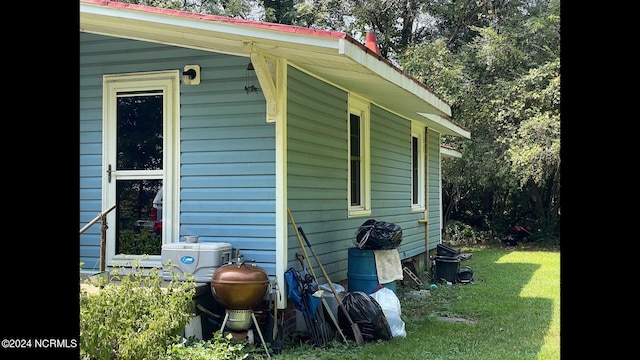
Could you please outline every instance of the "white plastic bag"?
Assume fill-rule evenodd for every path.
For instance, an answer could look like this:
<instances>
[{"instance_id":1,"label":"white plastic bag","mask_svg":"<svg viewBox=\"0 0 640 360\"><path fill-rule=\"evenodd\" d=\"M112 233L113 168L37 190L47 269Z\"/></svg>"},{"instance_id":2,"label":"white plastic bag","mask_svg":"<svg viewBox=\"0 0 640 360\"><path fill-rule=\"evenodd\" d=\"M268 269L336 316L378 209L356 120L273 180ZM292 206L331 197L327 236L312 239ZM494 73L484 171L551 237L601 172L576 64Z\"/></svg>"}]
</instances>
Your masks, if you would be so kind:
<instances>
[{"instance_id":1,"label":"white plastic bag","mask_svg":"<svg viewBox=\"0 0 640 360\"><path fill-rule=\"evenodd\" d=\"M382 287L371 295L380 305L387 319L393 337L406 337L405 322L400 318L401 310L401 306L398 298L394 292L386 287Z\"/></svg>"}]
</instances>

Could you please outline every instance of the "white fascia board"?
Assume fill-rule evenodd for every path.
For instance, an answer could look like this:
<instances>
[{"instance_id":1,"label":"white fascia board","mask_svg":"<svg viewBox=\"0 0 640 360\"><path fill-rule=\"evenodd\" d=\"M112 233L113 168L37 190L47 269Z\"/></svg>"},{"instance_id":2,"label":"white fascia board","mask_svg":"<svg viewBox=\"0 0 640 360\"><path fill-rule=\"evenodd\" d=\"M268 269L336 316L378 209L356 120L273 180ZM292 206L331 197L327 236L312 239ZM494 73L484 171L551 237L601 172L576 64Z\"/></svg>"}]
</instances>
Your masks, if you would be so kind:
<instances>
[{"instance_id":1,"label":"white fascia board","mask_svg":"<svg viewBox=\"0 0 640 360\"><path fill-rule=\"evenodd\" d=\"M442 158L461 158L463 154L459 151L455 149L440 146L440 153Z\"/></svg>"},{"instance_id":2,"label":"white fascia board","mask_svg":"<svg viewBox=\"0 0 640 360\"><path fill-rule=\"evenodd\" d=\"M441 116L434 114L424 113L420 113L420 115L428 119L438 125L438 127L448 130L449 131L442 131L443 134L455 135L463 137L470 140L471 136L470 131L469 131Z\"/></svg>"},{"instance_id":3,"label":"white fascia board","mask_svg":"<svg viewBox=\"0 0 640 360\"><path fill-rule=\"evenodd\" d=\"M362 48L344 39L340 39L339 52L344 55L354 60L395 85L402 88L427 102L447 116L451 116L451 110L448 104L433 93L420 85L415 81L404 75L388 64L362 50Z\"/></svg>"}]
</instances>

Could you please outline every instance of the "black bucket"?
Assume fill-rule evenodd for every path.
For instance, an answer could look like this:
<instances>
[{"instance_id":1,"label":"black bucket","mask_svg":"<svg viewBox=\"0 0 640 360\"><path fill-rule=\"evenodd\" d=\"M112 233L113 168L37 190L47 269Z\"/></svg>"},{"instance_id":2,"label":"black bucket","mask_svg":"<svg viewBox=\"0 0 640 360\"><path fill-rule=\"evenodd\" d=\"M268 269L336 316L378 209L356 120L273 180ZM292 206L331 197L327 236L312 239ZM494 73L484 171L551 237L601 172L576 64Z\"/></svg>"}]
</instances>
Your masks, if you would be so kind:
<instances>
[{"instance_id":1,"label":"black bucket","mask_svg":"<svg viewBox=\"0 0 640 360\"><path fill-rule=\"evenodd\" d=\"M434 267L434 274L433 278L434 282L442 282L443 278L446 282L455 283L456 281L457 274L460 263L460 259L454 257L440 256L433 257L435 262Z\"/></svg>"}]
</instances>

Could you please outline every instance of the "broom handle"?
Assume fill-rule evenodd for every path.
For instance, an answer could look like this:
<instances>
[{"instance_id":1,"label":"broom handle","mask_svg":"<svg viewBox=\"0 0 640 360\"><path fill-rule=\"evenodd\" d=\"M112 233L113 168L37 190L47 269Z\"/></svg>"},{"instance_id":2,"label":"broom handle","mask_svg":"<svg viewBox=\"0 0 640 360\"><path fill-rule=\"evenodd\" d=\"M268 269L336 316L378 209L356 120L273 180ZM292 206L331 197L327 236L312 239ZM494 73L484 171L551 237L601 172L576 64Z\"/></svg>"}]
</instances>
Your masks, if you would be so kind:
<instances>
[{"instance_id":1,"label":"broom handle","mask_svg":"<svg viewBox=\"0 0 640 360\"><path fill-rule=\"evenodd\" d=\"M309 258L304 245L299 231L297 227L292 214L289 208L287 208L288 214L292 224L296 232L297 237L305 259L313 277L317 283L318 279L315 273L312 265Z\"/></svg>"}]
</instances>

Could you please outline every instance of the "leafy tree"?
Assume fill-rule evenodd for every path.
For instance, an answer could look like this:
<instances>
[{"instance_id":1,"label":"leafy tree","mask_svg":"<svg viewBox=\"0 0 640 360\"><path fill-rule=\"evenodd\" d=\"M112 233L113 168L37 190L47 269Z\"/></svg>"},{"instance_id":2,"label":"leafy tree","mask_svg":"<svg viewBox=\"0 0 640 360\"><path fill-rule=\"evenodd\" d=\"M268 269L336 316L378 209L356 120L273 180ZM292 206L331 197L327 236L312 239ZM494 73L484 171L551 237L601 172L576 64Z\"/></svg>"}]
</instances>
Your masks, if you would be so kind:
<instances>
[{"instance_id":1,"label":"leafy tree","mask_svg":"<svg viewBox=\"0 0 640 360\"><path fill-rule=\"evenodd\" d=\"M503 115L524 119L510 132L506 133L502 140L509 146L504 158L510 165L510 172L517 181L512 186L525 191L532 197L531 209L540 226L548 228L557 222L560 196L560 114L559 109L560 101L560 60L533 69L503 88L504 97L499 100L500 103L511 102Z\"/></svg>"},{"instance_id":2,"label":"leafy tree","mask_svg":"<svg viewBox=\"0 0 640 360\"><path fill-rule=\"evenodd\" d=\"M451 216L475 225L489 224L494 230L505 233L507 225L518 222L528 222L537 229L540 237L556 237L559 229L560 169L560 88L559 1L533 1L529 7L521 7L518 15L494 25L474 29L477 34L471 41L462 45L456 54L464 66L466 84L453 106L455 118L469 128L473 137L472 141L448 140L463 150L464 158L446 162L443 167L443 189L447 207L453 210Z\"/></svg>"},{"instance_id":3,"label":"leafy tree","mask_svg":"<svg viewBox=\"0 0 640 360\"><path fill-rule=\"evenodd\" d=\"M200 0L196 10L194 11L201 13L205 13L236 18L247 19L251 19L253 15L254 10L257 6L258 1L238 0Z\"/></svg>"},{"instance_id":4,"label":"leafy tree","mask_svg":"<svg viewBox=\"0 0 640 360\"><path fill-rule=\"evenodd\" d=\"M294 24L295 18L294 0L264 0L265 14L265 21L274 23L287 24L291 25Z\"/></svg>"},{"instance_id":5,"label":"leafy tree","mask_svg":"<svg viewBox=\"0 0 640 360\"><path fill-rule=\"evenodd\" d=\"M435 41L411 46L403 53L399 57L399 62L402 63L403 70L409 73L419 81L426 85L450 103L455 103L463 90L462 89L466 82L464 79L464 66L460 60L448 49L445 42L439 39Z\"/></svg>"},{"instance_id":6,"label":"leafy tree","mask_svg":"<svg viewBox=\"0 0 640 360\"><path fill-rule=\"evenodd\" d=\"M521 0L517 1L491 0L464 0L460 1L444 0L435 0L426 2L425 11L433 18L431 31L428 38L431 41L439 38L444 40L449 48L453 50L459 50L461 46L470 42L477 36L476 29L487 27L491 25L501 27L503 23L512 17L521 7L526 6L526 2Z\"/></svg>"},{"instance_id":7,"label":"leafy tree","mask_svg":"<svg viewBox=\"0 0 640 360\"><path fill-rule=\"evenodd\" d=\"M408 46L420 43L425 36L427 24L421 16L427 0L347 0L346 3L350 10L354 22L345 30L358 34L364 34L368 32L376 32L379 47L383 56L393 61L397 55L403 52Z\"/></svg>"}]
</instances>

